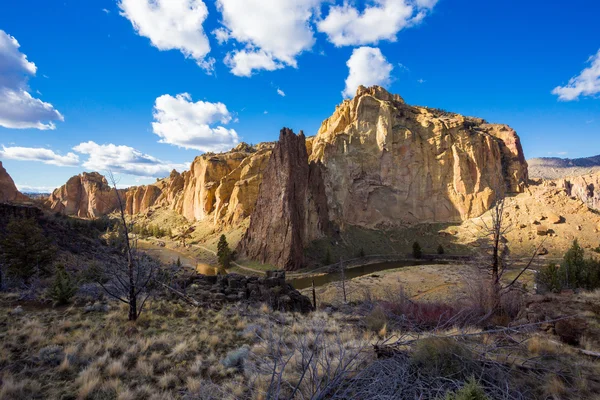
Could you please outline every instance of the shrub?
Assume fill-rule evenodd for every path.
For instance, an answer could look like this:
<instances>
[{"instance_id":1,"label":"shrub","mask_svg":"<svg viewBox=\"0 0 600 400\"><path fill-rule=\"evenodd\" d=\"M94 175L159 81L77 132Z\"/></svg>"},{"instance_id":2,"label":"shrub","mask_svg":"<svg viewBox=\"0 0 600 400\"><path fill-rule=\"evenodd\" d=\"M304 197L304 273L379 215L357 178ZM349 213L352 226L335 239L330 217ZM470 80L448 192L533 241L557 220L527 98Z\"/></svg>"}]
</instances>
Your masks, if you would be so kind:
<instances>
[{"instance_id":1,"label":"shrub","mask_svg":"<svg viewBox=\"0 0 600 400\"><path fill-rule=\"evenodd\" d=\"M484 390L481 387L475 380L476 379L472 378L459 390L454 393L446 395L445 400L487 400L489 399L486 395Z\"/></svg>"},{"instance_id":2,"label":"shrub","mask_svg":"<svg viewBox=\"0 0 600 400\"><path fill-rule=\"evenodd\" d=\"M470 372L473 368L473 356L467 348L451 338L435 337L430 337L418 341L411 356L411 364L422 372L432 376L460 377Z\"/></svg>"},{"instance_id":3,"label":"shrub","mask_svg":"<svg viewBox=\"0 0 600 400\"><path fill-rule=\"evenodd\" d=\"M380 332L387 324L388 319L387 318L386 312L383 307L377 305L364 319L364 323L366 328L371 331L376 332Z\"/></svg>"},{"instance_id":4,"label":"shrub","mask_svg":"<svg viewBox=\"0 0 600 400\"><path fill-rule=\"evenodd\" d=\"M442 255L446 252L445 251L442 245L440 244L437 249L437 253L438 255Z\"/></svg>"},{"instance_id":5,"label":"shrub","mask_svg":"<svg viewBox=\"0 0 600 400\"><path fill-rule=\"evenodd\" d=\"M419 243L418 242L414 242L412 248L412 253L414 258L418 259L422 258L422 249Z\"/></svg>"},{"instance_id":6,"label":"shrub","mask_svg":"<svg viewBox=\"0 0 600 400\"><path fill-rule=\"evenodd\" d=\"M226 356L221 362L224 367L229 368L236 368L241 370L243 367L245 359L247 359L250 351L248 345L244 345L244 346L236 350L228 352Z\"/></svg>"},{"instance_id":7,"label":"shrub","mask_svg":"<svg viewBox=\"0 0 600 400\"><path fill-rule=\"evenodd\" d=\"M563 342L572 345L578 345L583 334L586 328L586 321L580 318L570 318L557 321L555 325L555 331L556 335L560 337Z\"/></svg>"},{"instance_id":8,"label":"shrub","mask_svg":"<svg viewBox=\"0 0 600 400\"><path fill-rule=\"evenodd\" d=\"M574 288L581 287L585 282L584 272L585 268L585 257L584 250L575 239L572 245L565 255L561 267L563 274L560 274L565 278L565 287Z\"/></svg>"},{"instance_id":9,"label":"shrub","mask_svg":"<svg viewBox=\"0 0 600 400\"><path fill-rule=\"evenodd\" d=\"M74 284L70 275L66 270L63 264L57 266L55 271L54 280L50 289L50 297L58 304L68 304L77 291L76 285Z\"/></svg>"}]
</instances>

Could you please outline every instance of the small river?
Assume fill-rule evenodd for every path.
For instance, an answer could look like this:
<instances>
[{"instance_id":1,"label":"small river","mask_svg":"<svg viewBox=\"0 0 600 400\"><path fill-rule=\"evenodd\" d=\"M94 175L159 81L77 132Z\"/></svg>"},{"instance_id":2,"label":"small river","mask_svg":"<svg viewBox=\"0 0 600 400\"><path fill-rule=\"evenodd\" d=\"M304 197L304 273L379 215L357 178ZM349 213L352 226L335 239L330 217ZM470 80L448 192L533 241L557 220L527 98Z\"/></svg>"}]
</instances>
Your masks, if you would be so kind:
<instances>
[{"instance_id":1,"label":"small river","mask_svg":"<svg viewBox=\"0 0 600 400\"><path fill-rule=\"evenodd\" d=\"M376 263L360 266L350 267L345 270L345 279L347 280L377 272L404 267L431 264L431 261L415 261L400 261ZM300 290L310 288L314 279L315 288L333 282L342 281L342 272L331 272L318 275L296 278L292 278L287 281L296 289Z\"/></svg>"}]
</instances>

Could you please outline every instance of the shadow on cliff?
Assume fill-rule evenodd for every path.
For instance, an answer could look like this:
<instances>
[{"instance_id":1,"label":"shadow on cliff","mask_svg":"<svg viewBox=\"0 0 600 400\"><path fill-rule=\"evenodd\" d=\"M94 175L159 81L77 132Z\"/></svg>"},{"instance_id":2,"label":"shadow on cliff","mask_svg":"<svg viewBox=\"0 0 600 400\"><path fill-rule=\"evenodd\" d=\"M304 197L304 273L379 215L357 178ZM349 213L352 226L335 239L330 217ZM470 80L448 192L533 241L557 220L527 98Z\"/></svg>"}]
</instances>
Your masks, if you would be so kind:
<instances>
[{"instance_id":1,"label":"shadow on cliff","mask_svg":"<svg viewBox=\"0 0 600 400\"><path fill-rule=\"evenodd\" d=\"M476 248L463 243L459 243L456 236L451 233L457 225L456 223L428 223L383 230L377 230L354 226L349 227L342 232L331 237L325 237L311 242L305 250L305 258L308 270L337 262L341 259L346 260L364 257L371 258L375 256L396 257L400 259L412 257L412 245L417 241L423 249L424 256L431 255L437 255L438 247L442 246L446 256L459 256L463 257L472 255Z\"/></svg>"}]
</instances>

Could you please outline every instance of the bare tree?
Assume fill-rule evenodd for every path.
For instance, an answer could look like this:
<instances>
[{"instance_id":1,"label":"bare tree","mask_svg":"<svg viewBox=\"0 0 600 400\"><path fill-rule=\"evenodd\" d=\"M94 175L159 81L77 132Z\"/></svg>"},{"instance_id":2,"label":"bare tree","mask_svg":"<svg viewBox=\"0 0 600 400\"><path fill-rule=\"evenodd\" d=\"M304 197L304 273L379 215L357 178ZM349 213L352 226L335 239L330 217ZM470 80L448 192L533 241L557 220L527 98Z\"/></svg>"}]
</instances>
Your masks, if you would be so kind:
<instances>
[{"instance_id":1,"label":"bare tree","mask_svg":"<svg viewBox=\"0 0 600 400\"><path fill-rule=\"evenodd\" d=\"M155 282L157 273L159 269L158 263L150 257L137 251L129 236L130 229L125 216L125 208L113 174L109 172L108 176L116 194L119 216L119 223L122 234L122 248L127 262L109 263L96 272L97 281L108 295L128 305L129 307L128 319L133 322L140 316L146 302L150 296L152 287Z\"/></svg>"},{"instance_id":2,"label":"bare tree","mask_svg":"<svg viewBox=\"0 0 600 400\"><path fill-rule=\"evenodd\" d=\"M512 225L506 222L506 198L502 197L496 201L494 206L491 210L491 221L488 223L482 219L482 234L485 239L489 240L490 244L489 249L489 259L483 263L483 267L487 272L490 278L489 285L490 314L497 314L501 312L502 296L514 286L525 272L530 269L544 242L535 248L532 256L528 259L526 263L520 270L516 277L509 284L503 284L502 279L505 273L512 265L511 261L509 260L510 252L506 235L513 229Z\"/></svg>"}]
</instances>

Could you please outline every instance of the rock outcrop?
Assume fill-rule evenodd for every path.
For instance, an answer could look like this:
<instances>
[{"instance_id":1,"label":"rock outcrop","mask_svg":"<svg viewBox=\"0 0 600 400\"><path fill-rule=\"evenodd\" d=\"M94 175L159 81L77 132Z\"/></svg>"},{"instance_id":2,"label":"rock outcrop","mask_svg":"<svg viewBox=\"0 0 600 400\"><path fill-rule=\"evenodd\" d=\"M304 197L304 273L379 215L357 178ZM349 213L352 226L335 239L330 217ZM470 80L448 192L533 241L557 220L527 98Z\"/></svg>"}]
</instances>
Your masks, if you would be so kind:
<instances>
[{"instance_id":1,"label":"rock outcrop","mask_svg":"<svg viewBox=\"0 0 600 400\"><path fill-rule=\"evenodd\" d=\"M228 152L216 154L208 153L195 158L189 170L182 173L173 170L169 176L152 184L120 190L127 214L133 215L145 213L154 207L164 207L175 211L191 221L210 220L217 226L234 225L249 217L254 209L262 176L273 147L273 143L264 143L253 147L243 143ZM84 174L70 178L66 185L54 191L46 203L48 207L54 211L85 218L93 218L108 214L117 210L118 204L114 191L110 190L104 177L98 173Z\"/></svg>"},{"instance_id":2,"label":"rock outcrop","mask_svg":"<svg viewBox=\"0 0 600 400\"><path fill-rule=\"evenodd\" d=\"M116 190L109 185L105 177L96 172L88 173L85 172L69 179L66 184L54 191L45 204L53 211L82 218L96 218L110 213L117 209L118 203Z\"/></svg>"},{"instance_id":3,"label":"rock outcrop","mask_svg":"<svg viewBox=\"0 0 600 400\"><path fill-rule=\"evenodd\" d=\"M14 182L12 178L4 168L0 160L0 203L9 202L23 202L28 200L27 196L24 195L18 191Z\"/></svg>"},{"instance_id":4,"label":"rock outcrop","mask_svg":"<svg viewBox=\"0 0 600 400\"><path fill-rule=\"evenodd\" d=\"M392 95L380 87L369 88L360 87L354 99L344 101L330 118L324 122L312 144L311 161L320 161L325 167L324 178L331 217L343 229L347 224L371 228L386 227L418 222L459 222L480 215L490 208L496 199L508 192L522 192L527 184L527 166L519 139L515 131L504 125L489 124L481 119L467 117L435 109L408 106L399 95Z\"/></svg>"},{"instance_id":5,"label":"rock outcrop","mask_svg":"<svg viewBox=\"0 0 600 400\"><path fill-rule=\"evenodd\" d=\"M558 186L564 188L569 196L576 197L585 203L589 208L600 211L600 173L580 176L565 178L558 181Z\"/></svg>"},{"instance_id":6,"label":"rock outcrop","mask_svg":"<svg viewBox=\"0 0 600 400\"><path fill-rule=\"evenodd\" d=\"M274 310L305 313L313 310L313 306L308 298L293 288L290 284L286 283L284 271L267 271L266 277L248 277L236 274L232 274L213 276L196 275L190 279L186 294L201 303L207 303L211 305L232 302L268 303Z\"/></svg>"},{"instance_id":7,"label":"rock outcrop","mask_svg":"<svg viewBox=\"0 0 600 400\"><path fill-rule=\"evenodd\" d=\"M255 210L250 219L250 225L239 246L240 253L250 258L291 271L304 267L304 248L312 241L329 231L329 218L321 165L318 161L309 163L305 137L302 130L298 136L285 127L280 133L279 140L274 148L264 173Z\"/></svg>"}]
</instances>

